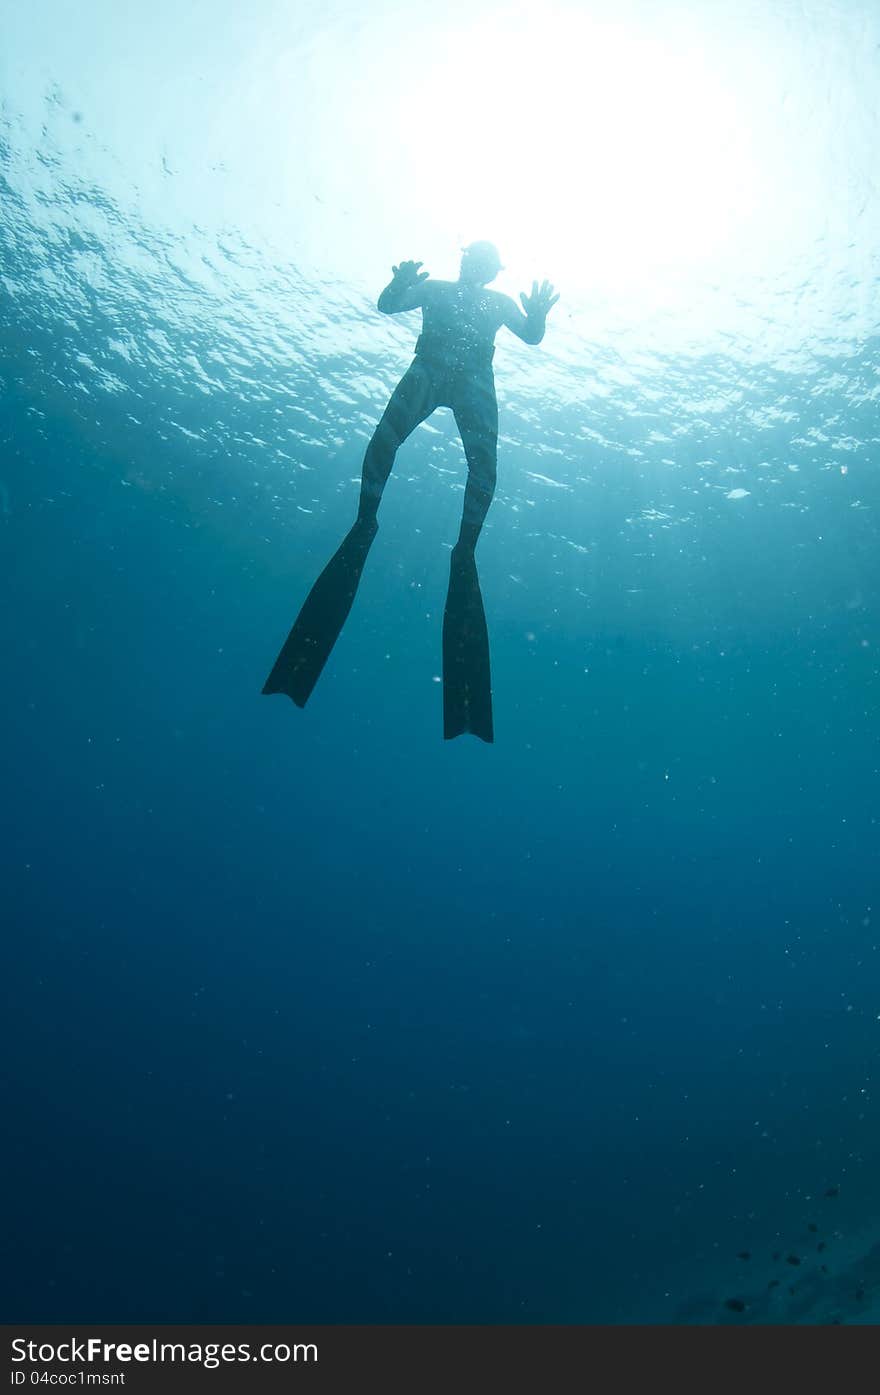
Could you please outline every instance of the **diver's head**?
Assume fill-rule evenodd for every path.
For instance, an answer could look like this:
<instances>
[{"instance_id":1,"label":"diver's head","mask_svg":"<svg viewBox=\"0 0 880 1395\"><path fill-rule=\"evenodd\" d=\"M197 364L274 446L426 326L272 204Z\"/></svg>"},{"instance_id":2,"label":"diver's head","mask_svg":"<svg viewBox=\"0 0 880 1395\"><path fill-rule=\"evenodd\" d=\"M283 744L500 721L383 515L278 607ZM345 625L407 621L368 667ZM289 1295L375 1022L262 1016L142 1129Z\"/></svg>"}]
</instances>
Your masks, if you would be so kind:
<instances>
[{"instance_id":1,"label":"diver's head","mask_svg":"<svg viewBox=\"0 0 880 1395\"><path fill-rule=\"evenodd\" d=\"M460 281L476 286L484 286L497 276L502 266L497 248L489 241L476 241L464 248L460 268Z\"/></svg>"}]
</instances>

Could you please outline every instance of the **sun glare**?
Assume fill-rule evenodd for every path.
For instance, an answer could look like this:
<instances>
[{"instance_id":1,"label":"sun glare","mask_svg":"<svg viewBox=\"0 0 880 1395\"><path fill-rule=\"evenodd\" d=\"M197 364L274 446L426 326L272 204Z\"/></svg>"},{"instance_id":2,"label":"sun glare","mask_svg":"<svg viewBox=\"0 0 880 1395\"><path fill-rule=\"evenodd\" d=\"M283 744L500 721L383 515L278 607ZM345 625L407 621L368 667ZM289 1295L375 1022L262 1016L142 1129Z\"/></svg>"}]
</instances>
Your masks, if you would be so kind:
<instances>
[{"instance_id":1,"label":"sun glare","mask_svg":"<svg viewBox=\"0 0 880 1395\"><path fill-rule=\"evenodd\" d=\"M539 8L522 0L408 0L379 0L359 25L330 25L315 32L304 63L301 38L262 34L233 101L224 101L213 143L238 176L226 183L230 219L249 218L280 257L293 257L306 276L343 283L369 299L394 260L420 258L433 277L457 276L458 247L474 238L495 240L506 266L497 287L515 296L535 277L553 280L563 295L554 343L561 346L565 320L588 306L592 333L618 335L621 326L647 344L703 344L730 335L776 353L782 343L799 353L813 326L834 337L856 281L866 288L846 335L865 332L877 315L868 294L877 258L876 186L870 175L877 120L865 94L873 89L876 46L838 16L808 32L790 22L788 7L765 7L746 20L735 0L710 6L648 0L555 0Z\"/></svg>"},{"instance_id":2,"label":"sun glare","mask_svg":"<svg viewBox=\"0 0 880 1395\"><path fill-rule=\"evenodd\" d=\"M416 94L418 157L413 163L413 198L421 203L424 218L469 237L498 235L508 262L546 266L548 276L567 285L629 283L710 263L732 245L756 198L756 175L750 131L741 109L700 51L669 47L641 30L610 21L599 23L564 10L550 18L543 8L539 19L483 20L452 34L421 63Z\"/></svg>"}]
</instances>

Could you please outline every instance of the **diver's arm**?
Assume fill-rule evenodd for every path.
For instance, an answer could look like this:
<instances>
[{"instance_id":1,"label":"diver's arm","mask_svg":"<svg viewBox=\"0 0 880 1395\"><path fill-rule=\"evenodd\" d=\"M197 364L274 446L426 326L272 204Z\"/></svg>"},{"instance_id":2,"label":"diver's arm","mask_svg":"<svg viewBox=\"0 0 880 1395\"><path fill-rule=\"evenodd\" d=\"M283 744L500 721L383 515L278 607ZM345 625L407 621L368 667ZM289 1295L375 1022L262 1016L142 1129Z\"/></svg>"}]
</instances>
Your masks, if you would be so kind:
<instances>
[{"instance_id":1,"label":"diver's arm","mask_svg":"<svg viewBox=\"0 0 880 1395\"><path fill-rule=\"evenodd\" d=\"M525 311L524 315L510 298L504 297L505 302L503 323L526 344L538 345L544 337L546 325L546 317L552 307L559 299L559 295L554 293L552 285L546 279L539 288L537 282L533 282L531 295L522 294L520 298Z\"/></svg>"},{"instance_id":2,"label":"diver's arm","mask_svg":"<svg viewBox=\"0 0 880 1395\"><path fill-rule=\"evenodd\" d=\"M393 266L393 280L382 290L377 303L377 307L381 313L390 314L413 310L421 307L424 299L423 289L428 277L428 272L420 272L421 262L405 261L398 266Z\"/></svg>"}]
</instances>

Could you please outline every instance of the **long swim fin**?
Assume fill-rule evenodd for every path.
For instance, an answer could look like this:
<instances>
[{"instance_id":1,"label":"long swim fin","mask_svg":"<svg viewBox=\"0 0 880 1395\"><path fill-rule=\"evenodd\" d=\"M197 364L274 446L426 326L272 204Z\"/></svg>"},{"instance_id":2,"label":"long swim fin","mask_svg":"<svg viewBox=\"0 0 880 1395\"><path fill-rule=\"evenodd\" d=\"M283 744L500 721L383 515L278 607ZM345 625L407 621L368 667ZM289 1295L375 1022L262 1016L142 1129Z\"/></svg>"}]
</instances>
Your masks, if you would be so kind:
<instances>
[{"instance_id":1,"label":"long swim fin","mask_svg":"<svg viewBox=\"0 0 880 1395\"><path fill-rule=\"evenodd\" d=\"M488 630L473 549L455 547L451 553L450 581L443 621L443 681L444 739L451 739L468 732L491 744L494 739Z\"/></svg>"},{"instance_id":2,"label":"long swim fin","mask_svg":"<svg viewBox=\"0 0 880 1395\"><path fill-rule=\"evenodd\" d=\"M298 706L304 707L340 634L353 604L369 549L378 530L376 519L357 521L313 586L262 690L263 694L284 693Z\"/></svg>"}]
</instances>

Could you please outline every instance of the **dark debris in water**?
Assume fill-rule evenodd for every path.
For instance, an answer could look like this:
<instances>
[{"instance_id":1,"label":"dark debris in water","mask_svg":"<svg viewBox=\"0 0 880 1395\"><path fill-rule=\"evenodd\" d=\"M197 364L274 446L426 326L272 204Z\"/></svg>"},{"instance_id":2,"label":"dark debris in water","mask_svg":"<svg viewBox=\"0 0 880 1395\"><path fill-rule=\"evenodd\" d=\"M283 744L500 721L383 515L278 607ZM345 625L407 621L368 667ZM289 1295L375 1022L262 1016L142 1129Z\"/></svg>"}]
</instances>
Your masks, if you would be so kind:
<instances>
[{"instance_id":1,"label":"dark debris in water","mask_svg":"<svg viewBox=\"0 0 880 1395\"><path fill-rule=\"evenodd\" d=\"M813 1239L797 1250L778 1249L773 1251L742 1249L736 1252L736 1260L756 1263L759 1271L752 1276L760 1282L754 1293L721 1299L724 1309L733 1314L747 1315L747 1322L777 1322L783 1313L786 1322L813 1322L841 1325L849 1319L863 1320L866 1309L855 1306L866 1304L880 1288L880 1242L858 1260L845 1266L845 1272L831 1272L822 1259L832 1242L822 1236L823 1225L806 1214L799 1221L800 1236L809 1235ZM771 1256L774 1264L784 1264L798 1270L797 1276L790 1274L791 1284L783 1276L771 1278L760 1272ZM817 1194L830 1199L840 1196L841 1186L833 1183ZM783 1231L777 1230L776 1237L784 1242Z\"/></svg>"}]
</instances>

